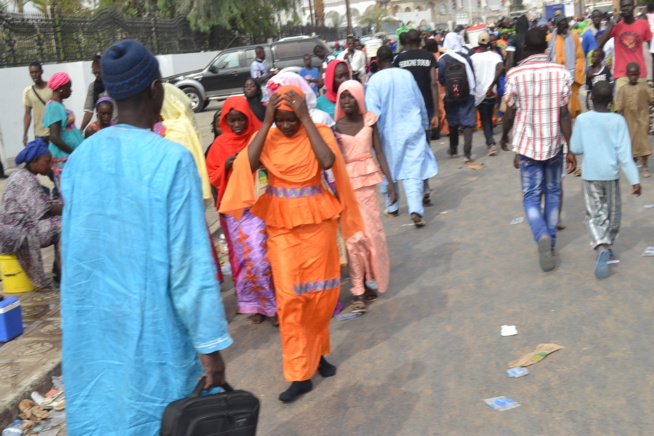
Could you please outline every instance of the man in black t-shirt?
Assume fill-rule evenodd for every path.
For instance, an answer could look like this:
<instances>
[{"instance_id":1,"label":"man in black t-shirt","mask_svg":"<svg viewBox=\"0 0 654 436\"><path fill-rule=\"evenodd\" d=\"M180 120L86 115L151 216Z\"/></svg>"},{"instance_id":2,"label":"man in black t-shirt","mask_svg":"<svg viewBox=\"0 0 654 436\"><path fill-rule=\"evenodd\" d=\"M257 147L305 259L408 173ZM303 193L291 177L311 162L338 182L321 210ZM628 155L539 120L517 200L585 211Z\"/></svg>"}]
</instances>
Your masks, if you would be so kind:
<instances>
[{"instance_id":1,"label":"man in black t-shirt","mask_svg":"<svg viewBox=\"0 0 654 436\"><path fill-rule=\"evenodd\" d=\"M438 64L434 56L431 52L420 48L421 40L420 32L416 29L412 29L407 32L405 50L396 56L394 62L394 66L402 68L411 72L421 92L430 122L430 130L434 131L438 129L439 120L437 103L438 99L438 91L437 72ZM430 193L428 180L424 180L423 203L427 205L431 203L429 199ZM427 141L429 142L431 135L427 131Z\"/></svg>"}]
</instances>

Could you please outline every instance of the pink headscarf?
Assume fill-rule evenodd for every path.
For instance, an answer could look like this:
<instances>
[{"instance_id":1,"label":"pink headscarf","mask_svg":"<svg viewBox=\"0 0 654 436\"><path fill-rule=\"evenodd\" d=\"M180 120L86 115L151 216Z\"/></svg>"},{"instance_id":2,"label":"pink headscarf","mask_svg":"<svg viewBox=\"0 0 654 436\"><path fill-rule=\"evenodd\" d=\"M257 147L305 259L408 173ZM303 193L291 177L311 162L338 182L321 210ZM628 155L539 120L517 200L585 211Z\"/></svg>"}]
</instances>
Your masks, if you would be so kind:
<instances>
[{"instance_id":1,"label":"pink headscarf","mask_svg":"<svg viewBox=\"0 0 654 436\"><path fill-rule=\"evenodd\" d=\"M358 104L358 110L361 115L365 115L366 111L366 108L364 96L364 89L363 85L359 82L355 80L349 80L342 83L339 88L336 103L334 120L337 121L345 116L345 114L341 107L340 103L340 99L341 95L344 91L347 91L354 97Z\"/></svg>"},{"instance_id":2,"label":"pink headscarf","mask_svg":"<svg viewBox=\"0 0 654 436\"><path fill-rule=\"evenodd\" d=\"M53 74L47 82L47 86L53 90L53 91L66 84L70 82L70 77L68 73L62 72L58 72Z\"/></svg>"}]
</instances>

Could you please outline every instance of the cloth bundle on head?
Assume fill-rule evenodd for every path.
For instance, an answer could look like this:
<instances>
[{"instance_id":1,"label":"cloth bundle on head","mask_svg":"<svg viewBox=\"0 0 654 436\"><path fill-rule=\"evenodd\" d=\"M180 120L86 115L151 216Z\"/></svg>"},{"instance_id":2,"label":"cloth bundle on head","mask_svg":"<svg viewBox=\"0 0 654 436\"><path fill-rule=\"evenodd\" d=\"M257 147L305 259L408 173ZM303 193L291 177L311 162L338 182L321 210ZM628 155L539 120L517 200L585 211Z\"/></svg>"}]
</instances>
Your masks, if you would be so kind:
<instances>
[{"instance_id":1,"label":"cloth bundle on head","mask_svg":"<svg viewBox=\"0 0 654 436\"><path fill-rule=\"evenodd\" d=\"M138 94L147 88L159 75L159 65L157 60L151 52L138 41L128 39L115 44L108 49L102 56L101 62L103 78L103 82L108 93L114 100L125 100Z\"/></svg>"},{"instance_id":2,"label":"cloth bundle on head","mask_svg":"<svg viewBox=\"0 0 654 436\"><path fill-rule=\"evenodd\" d=\"M341 107L340 102L341 94L346 91L347 91L354 97L357 102L358 106L358 112L362 115L366 114L366 110L364 94L364 89L363 85L359 82L355 80L349 80L342 83L339 88L336 106L335 111L335 120L337 121L345 116L345 114Z\"/></svg>"},{"instance_id":3,"label":"cloth bundle on head","mask_svg":"<svg viewBox=\"0 0 654 436\"><path fill-rule=\"evenodd\" d=\"M24 163L28 163L41 156L45 154L50 152L48 146L47 142L41 138L38 138L33 141L27 143L27 144L15 158L15 162L17 166Z\"/></svg>"},{"instance_id":4,"label":"cloth bundle on head","mask_svg":"<svg viewBox=\"0 0 654 436\"><path fill-rule=\"evenodd\" d=\"M349 65L346 61L338 60L332 60L328 65L325 74L325 79L324 83L327 90L325 94L328 100L332 102L332 103L336 102L337 93L333 88L334 86L335 72L337 65L344 64L348 68L348 72L349 76L348 79L352 79L352 74L351 69Z\"/></svg>"},{"instance_id":5,"label":"cloth bundle on head","mask_svg":"<svg viewBox=\"0 0 654 436\"><path fill-rule=\"evenodd\" d=\"M71 81L68 73L62 72L58 72L53 74L47 82L47 86L54 91Z\"/></svg>"},{"instance_id":6,"label":"cloth bundle on head","mask_svg":"<svg viewBox=\"0 0 654 436\"><path fill-rule=\"evenodd\" d=\"M267 86L271 93L275 92L281 87L285 85L294 85L300 88L304 95L308 110L314 123L325 124L329 126L333 125L333 119L326 112L316 109L317 102L317 98L315 93L305 79L298 74L290 72L284 72L273 76L268 82Z\"/></svg>"}]
</instances>

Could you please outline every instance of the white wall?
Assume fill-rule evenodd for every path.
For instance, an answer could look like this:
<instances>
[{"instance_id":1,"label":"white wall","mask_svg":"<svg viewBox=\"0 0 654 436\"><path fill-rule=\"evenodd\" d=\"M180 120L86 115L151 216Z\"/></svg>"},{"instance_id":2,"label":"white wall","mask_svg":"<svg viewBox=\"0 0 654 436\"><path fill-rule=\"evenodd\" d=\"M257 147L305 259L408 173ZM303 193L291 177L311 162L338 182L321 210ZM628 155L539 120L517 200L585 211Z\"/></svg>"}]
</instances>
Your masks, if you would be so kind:
<instances>
[{"instance_id":1,"label":"white wall","mask_svg":"<svg viewBox=\"0 0 654 436\"><path fill-rule=\"evenodd\" d=\"M22 103L22 94L25 88L32 85L27 66L20 67L0 69L0 84L4 84L4 109L0 118L0 157L5 168L14 166L14 158L22 148L24 107ZM45 81L54 73L62 71L71 75L73 94L64 103L67 109L71 110L75 113L77 126L80 126L83 116L83 108L88 86L95 79L91 73L91 61L43 65ZM157 56L161 73L163 77L203 68L215 57L218 51ZM28 131L29 140L34 139L32 124Z\"/></svg>"}]
</instances>

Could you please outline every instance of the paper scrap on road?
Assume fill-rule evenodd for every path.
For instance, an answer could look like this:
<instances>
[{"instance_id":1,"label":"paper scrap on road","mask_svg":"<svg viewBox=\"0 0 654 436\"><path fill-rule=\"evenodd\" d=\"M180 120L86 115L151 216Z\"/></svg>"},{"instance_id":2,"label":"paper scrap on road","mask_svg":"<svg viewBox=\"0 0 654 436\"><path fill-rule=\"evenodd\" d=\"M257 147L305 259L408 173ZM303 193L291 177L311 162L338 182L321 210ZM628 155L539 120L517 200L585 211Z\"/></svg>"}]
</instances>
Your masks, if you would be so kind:
<instances>
[{"instance_id":1,"label":"paper scrap on road","mask_svg":"<svg viewBox=\"0 0 654 436\"><path fill-rule=\"evenodd\" d=\"M650 257L654 256L654 246L650 246L652 247L647 247L642 254L643 257Z\"/></svg>"},{"instance_id":2,"label":"paper scrap on road","mask_svg":"<svg viewBox=\"0 0 654 436\"><path fill-rule=\"evenodd\" d=\"M473 163L467 162L469 163L466 163L467 168L474 170L478 170L482 169L484 164L482 163Z\"/></svg>"},{"instance_id":3,"label":"paper scrap on road","mask_svg":"<svg viewBox=\"0 0 654 436\"><path fill-rule=\"evenodd\" d=\"M528 353L524 355L518 359L508 364L508 368L526 367L534 364L544 359L548 355L565 347L555 344L539 344L537 348L532 352Z\"/></svg>"},{"instance_id":4,"label":"paper scrap on road","mask_svg":"<svg viewBox=\"0 0 654 436\"><path fill-rule=\"evenodd\" d=\"M654 204L646 204L648 205L644 205L643 207L649 209L654 208Z\"/></svg>"},{"instance_id":5,"label":"paper scrap on road","mask_svg":"<svg viewBox=\"0 0 654 436\"><path fill-rule=\"evenodd\" d=\"M529 374L529 372L527 368L519 367L518 368L508 369L507 372L508 376L513 378L517 378L525 376Z\"/></svg>"},{"instance_id":6,"label":"paper scrap on road","mask_svg":"<svg viewBox=\"0 0 654 436\"><path fill-rule=\"evenodd\" d=\"M518 334L517 327L514 325L502 325L501 328L501 336L511 336L516 335Z\"/></svg>"},{"instance_id":7,"label":"paper scrap on road","mask_svg":"<svg viewBox=\"0 0 654 436\"><path fill-rule=\"evenodd\" d=\"M607 260L607 264L615 264L620 263L620 260L618 259L613 259L608 261Z\"/></svg>"},{"instance_id":8,"label":"paper scrap on road","mask_svg":"<svg viewBox=\"0 0 654 436\"><path fill-rule=\"evenodd\" d=\"M513 225L519 224L524 222L524 217L518 217L520 218L516 218L511 221L510 224Z\"/></svg>"},{"instance_id":9,"label":"paper scrap on road","mask_svg":"<svg viewBox=\"0 0 654 436\"><path fill-rule=\"evenodd\" d=\"M483 400L485 403L492 408L498 411L503 411L515 408L520 406L520 404L513 400L508 397L502 396L499 397L495 397Z\"/></svg>"}]
</instances>

